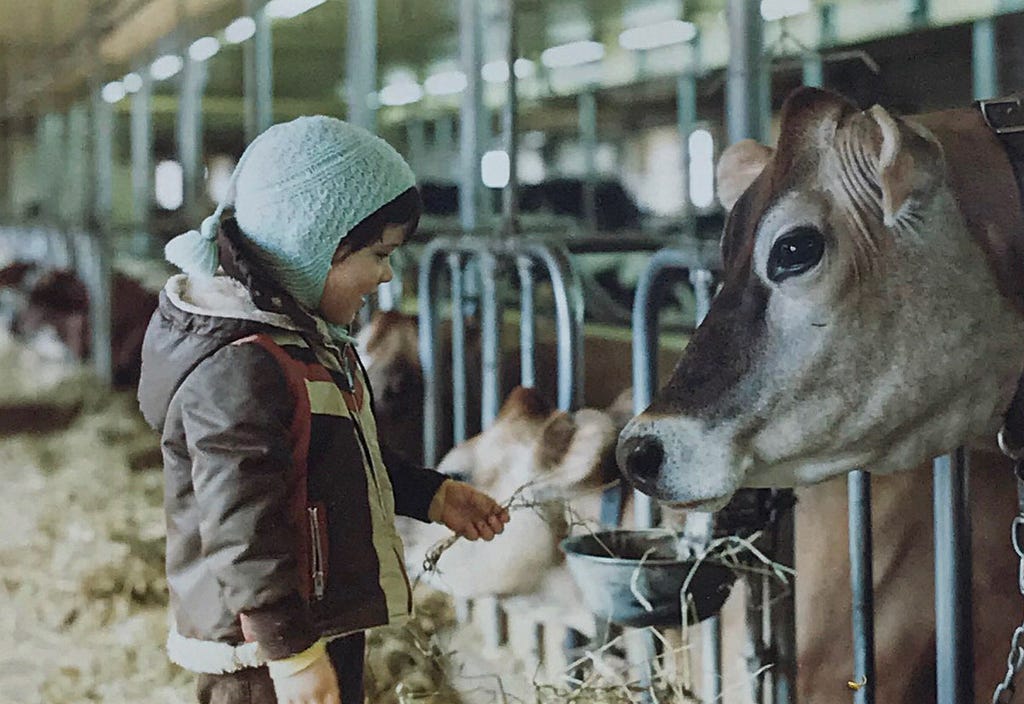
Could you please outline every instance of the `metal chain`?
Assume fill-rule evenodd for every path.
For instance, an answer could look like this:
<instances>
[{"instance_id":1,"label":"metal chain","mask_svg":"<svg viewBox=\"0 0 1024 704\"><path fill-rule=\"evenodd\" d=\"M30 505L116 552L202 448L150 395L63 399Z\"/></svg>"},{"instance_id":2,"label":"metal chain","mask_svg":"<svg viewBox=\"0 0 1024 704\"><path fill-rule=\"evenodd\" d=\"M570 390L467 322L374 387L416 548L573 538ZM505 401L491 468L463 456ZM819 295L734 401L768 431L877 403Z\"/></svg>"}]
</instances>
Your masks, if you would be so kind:
<instances>
[{"instance_id":1,"label":"metal chain","mask_svg":"<svg viewBox=\"0 0 1024 704\"><path fill-rule=\"evenodd\" d=\"M992 704L1010 704L1013 700L1016 689L1014 680L1024 667L1024 623L1013 632L1009 653L1007 659L1007 671L1003 680L996 688L992 698ZM1024 534L1024 514L1020 514L1014 518L1011 531L1013 548L1019 559L1018 576L1018 589L1024 596Z\"/></svg>"}]
</instances>

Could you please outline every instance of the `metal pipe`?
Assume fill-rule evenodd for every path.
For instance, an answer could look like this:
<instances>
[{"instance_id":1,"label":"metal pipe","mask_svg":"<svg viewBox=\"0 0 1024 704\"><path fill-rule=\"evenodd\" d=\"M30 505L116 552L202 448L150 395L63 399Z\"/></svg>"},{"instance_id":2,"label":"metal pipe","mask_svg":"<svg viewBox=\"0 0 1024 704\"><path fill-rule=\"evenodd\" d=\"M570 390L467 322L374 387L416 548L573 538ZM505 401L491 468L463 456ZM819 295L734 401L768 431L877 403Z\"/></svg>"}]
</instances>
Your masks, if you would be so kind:
<instances>
[{"instance_id":1,"label":"metal pipe","mask_svg":"<svg viewBox=\"0 0 1024 704\"><path fill-rule=\"evenodd\" d=\"M690 183L691 157L689 147L689 138L695 127L697 116L697 79L695 69L691 69L679 76L677 80L677 128L680 140L682 183L685 228L688 233L694 234L696 222L694 207L690 197Z\"/></svg>"},{"instance_id":2,"label":"metal pipe","mask_svg":"<svg viewBox=\"0 0 1024 704\"><path fill-rule=\"evenodd\" d=\"M515 234L518 230L519 186L517 163L518 159L518 117L517 78L513 69L518 56L518 39L516 21L516 0L505 0L506 59L508 67L508 79L506 83L506 97L502 115L505 149L509 163L509 178L502 194L503 231L506 236Z\"/></svg>"},{"instance_id":3,"label":"metal pipe","mask_svg":"<svg viewBox=\"0 0 1024 704\"><path fill-rule=\"evenodd\" d=\"M528 253L546 266L552 286L556 312L558 384L558 408L566 411L579 408L583 397L584 376L583 337L584 304L582 294L582 286L567 252L563 247L530 243L525 248Z\"/></svg>"},{"instance_id":4,"label":"metal pipe","mask_svg":"<svg viewBox=\"0 0 1024 704\"><path fill-rule=\"evenodd\" d=\"M871 494L870 473L856 469L848 474L849 537L850 566L852 597L852 617L854 660L853 682L860 684L859 689L854 690L853 701L857 704L875 704L875 650L873 590L871 515Z\"/></svg>"},{"instance_id":5,"label":"metal pipe","mask_svg":"<svg viewBox=\"0 0 1024 704\"><path fill-rule=\"evenodd\" d=\"M376 113L375 102L371 102L370 97L376 89L378 60L377 51L378 36L376 0L348 0L348 14L345 70L346 76L346 97L348 110L347 115L349 121L365 128L372 132L376 132Z\"/></svg>"},{"instance_id":6,"label":"metal pipe","mask_svg":"<svg viewBox=\"0 0 1024 704\"><path fill-rule=\"evenodd\" d=\"M535 312L533 262L529 256L519 254L516 258L520 287L520 351L521 363L520 384L525 387L536 387L535 360Z\"/></svg>"},{"instance_id":7,"label":"metal pipe","mask_svg":"<svg viewBox=\"0 0 1024 704\"><path fill-rule=\"evenodd\" d=\"M500 368L501 330L501 315L497 277L498 273L497 259L491 251L484 249L478 255L481 284L481 344L482 366L481 389L481 428L485 429L491 426L498 414L501 402L501 372Z\"/></svg>"},{"instance_id":8,"label":"metal pipe","mask_svg":"<svg viewBox=\"0 0 1024 704\"><path fill-rule=\"evenodd\" d=\"M726 119L729 144L748 137L764 142L767 130L762 118L762 94L764 87L762 79L763 24L758 0L728 0L727 15L730 47L726 83Z\"/></svg>"},{"instance_id":9,"label":"metal pipe","mask_svg":"<svg viewBox=\"0 0 1024 704\"><path fill-rule=\"evenodd\" d=\"M464 283L462 256L459 252L449 252L447 258L450 273L451 295L451 331L452 381L453 441L456 445L463 442L467 436L467 415L466 411L467 391L465 346Z\"/></svg>"},{"instance_id":10,"label":"metal pipe","mask_svg":"<svg viewBox=\"0 0 1024 704\"><path fill-rule=\"evenodd\" d=\"M578 118L581 148L584 156L584 175L582 197L582 206L584 222L589 233L594 233L598 231L596 193L596 160L597 138L597 106L594 92L588 89L578 94Z\"/></svg>"},{"instance_id":11,"label":"metal pipe","mask_svg":"<svg viewBox=\"0 0 1024 704\"><path fill-rule=\"evenodd\" d=\"M133 235L133 249L136 254L146 254L149 247L150 214L154 195L153 142L153 132L151 110L153 81L148 70L141 68L135 72L140 76L141 86L131 99L130 122L131 176L132 181L134 234Z\"/></svg>"},{"instance_id":12,"label":"metal pipe","mask_svg":"<svg viewBox=\"0 0 1024 704\"><path fill-rule=\"evenodd\" d=\"M969 466L966 449L960 446L951 454L936 458L933 463L935 540L935 586L937 681L937 704L957 704L974 701L973 662L970 507L968 485Z\"/></svg>"},{"instance_id":13,"label":"metal pipe","mask_svg":"<svg viewBox=\"0 0 1024 704\"><path fill-rule=\"evenodd\" d=\"M977 100L995 97L1000 95L998 75L998 53L995 22L993 17L976 20L972 26L972 69L973 97Z\"/></svg>"},{"instance_id":14,"label":"metal pipe","mask_svg":"<svg viewBox=\"0 0 1024 704\"><path fill-rule=\"evenodd\" d=\"M428 466L435 466L438 460L437 427L441 414L438 382L439 312L440 303L437 294L437 282L440 275L444 243L441 238L427 244L420 258L418 274L418 342L421 368L423 372L424 398L424 463Z\"/></svg>"},{"instance_id":15,"label":"metal pipe","mask_svg":"<svg viewBox=\"0 0 1024 704\"><path fill-rule=\"evenodd\" d=\"M204 184L202 157L202 113L201 104L206 75L205 62L197 62L186 55L179 83L179 105L177 125L177 137L178 159L182 169L183 191L183 206L184 212L190 221L198 220L202 215L199 209L200 190Z\"/></svg>"},{"instance_id":16,"label":"metal pipe","mask_svg":"<svg viewBox=\"0 0 1024 704\"><path fill-rule=\"evenodd\" d=\"M460 223L463 231L471 231L477 228L482 209L483 191L481 176L481 160L484 129L483 82L481 74L482 62L482 33L480 13L480 0L459 0L459 41L462 70L467 80L466 88L462 94L462 104L460 114L460 158L461 170L459 182L459 203Z\"/></svg>"}]
</instances>

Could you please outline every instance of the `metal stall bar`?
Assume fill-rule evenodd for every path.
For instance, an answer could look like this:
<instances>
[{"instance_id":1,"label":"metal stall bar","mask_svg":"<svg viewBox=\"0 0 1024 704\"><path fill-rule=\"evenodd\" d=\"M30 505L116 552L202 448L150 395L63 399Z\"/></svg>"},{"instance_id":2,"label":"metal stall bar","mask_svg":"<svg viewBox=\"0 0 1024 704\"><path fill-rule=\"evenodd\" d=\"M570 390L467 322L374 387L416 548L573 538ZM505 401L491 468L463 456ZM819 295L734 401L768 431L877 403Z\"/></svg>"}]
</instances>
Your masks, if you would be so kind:
<instances>
[{"instance_id":1,"label":"metal stall bar","mask_svg":"<svg viewBox=\"0 0 1024 704\"><path fill-rule=\"evenodd\" d=\"M523 387L534 387L536 383L535 362L535 311L533 261L529 256L519 255L516 260L520 286L520 345L521 365L520 382Z\"/></svg>"},{"instance_id":2,"label":"metal stall bar","mask_svg":"<svg viewBox=\"0 0 1024 704\"><path fill-rule=\"evenodd\" d=\"M376 113L375 104L369 99L376 89L377 71L377 0L348 0L347 36L345 65L346 81L347 118L351 122L374 132L376 131Z\"/></svg>"},{"instance_id":3,"label":"metal stall bar","mask_svg":"<svg viewBox=\"0 0 1024 704\"><path fill-rule=\"evenodd\" d=\"M596 195L596 160L597 138L597 108L596 97L592 89L586 89L577 96L578 106L578 118L581 146L585 161L582 200L584 221L590 234L598 231Z\"/></svg>"},{"instance_id":4,"label":"metal stall bar","mask_svg":"<svg viewBox=\"0 0 1024 704\"><path fill-rule=\"evenodd\" d=\"M246 11L254 22L255 30L252 40L243 43L243 86L245 113L245 127L246 141L249 142L273 124L273 64L272 41L270 20L265 11L266 0L246 0Z\"/></svg>"},{"instance_id":5,"label":"metal stall bar","mask_svg":"<svg viewBox=\"0 0 1024 704\"><path fill-rule=\"evenodd\" d=\"M848 474L848 509L852 604L852 617L854 664L854 678L853 701L857 704L875 704L874 608L873 601L872 538L871 531L871 492L870 473L856 469Z\"/></svg>"},{"instance_id":6,"label":"metal stall bar","mask_svg":"<svg viewBox=\"0 0 1024 704\"><path fill-rule=\"evenodd\" d=\"M451 286L451 331L452 377L453 399L452 405L453 417L453 442L457 445L467 438L467 416L466 411L467 389L465 348L464 287L463 256L458 252L449 252L447 257Z\"/></svg>"},{"instance_id":7,"label":"metal stall bar","mask_svg":"<svg viewBox=\"0 0 1024 704\"><path fill-rule=\"evenodd\" d=\"M572 264L567 250L560 246L528 241L523 241L520 248L546 267L553 290L556 316L558 385L557 402L560 410L569 411L580 407L583 398L584 376L583 339L584 305L581 283L578 274Z\"/></svg>"},{"instance_id":8,"label":"metal stall bar","mask_svg":"<svg viewBox=\"0 0 1024 704\"><path fill-rule=\"evenodd\" d=\"M460 157L459 204L460 223L464 233L476 229L482 209L483 193L481 177L481 163L485 113L483 104L482 55L482 36L480 0L459 0L459 42L462 73L466 76L467 84L462 94L462 103L460 113Z\"/></svg>"},{"instance_id":9,"label":"metal stall bar","mask_svg":"<svg viewBox=\"0 0 1024 704\"><path fill-rule=\"evenodd\" d=\"M153 201L154 176L153 167L153 130L151 110L153 80L148 69L144 66L135 70L140 80L139 90L131 97L130 116L130 147L131 155L132 209L134 228L132 247L134 254L146 255L150 245L150 213Z\"/></svg>"},{"instance_id":10,"label":"metal stall bar","mask_svg":"<svg viewBox=\"0 0 1024 704\"><path fill-rule=\"evenodd\" d=\"M424 414L423 462L428 466L436 466L438 459L438 425L441 415L438 373L438 366L440 327L440 301L434 286L445 260L447 242L439 237L427 244L420 258L418 273L418 342L424 389Z\"/></svg>"},{"instance_id":11,"label":"metal stall bar","mask_svg":"<svg viewBox=\"0 0 1024 704\"><path fill-rule=\"evenodd\" d=\"M990 17L977 20L972 26L972 73L973 95L976 100L990 98L1000 95L998 75L998 53L997 48L995 19Z\"/></svg>"},{"instance_id":12,"label":"metal stall bar","mask_svg":"<svg viewBox=\"0 0 1024 704\"><path fill-rule=\"evenodd\" d=\"M974 701L972 615L970 511L968 485L969 468L966 448L960 447L952 453L935 459L933 465L935 541L935 584L937 683L938 704L960 704Z\"/></svg>"},{"instance_id":13,"label":"metal stall bar","mask_svg":"<svg viewBox=\"0 0 1024 704\"><path fill-rule=\"evenodd\" d=\"M518 41L516 21L516 0L505 0L504 26L506 38L506 60L508 68L508 78L506 82L506 98L502 113L502 121L505 151L509 162L509 174L508 181L502 193L502 201L503 233L507 236L515 235L518 231L519 185L517 164L518 158L518 109L517 88L518 80L514 70L515 61L518 57Z\"/></svg>"}]
</instances>

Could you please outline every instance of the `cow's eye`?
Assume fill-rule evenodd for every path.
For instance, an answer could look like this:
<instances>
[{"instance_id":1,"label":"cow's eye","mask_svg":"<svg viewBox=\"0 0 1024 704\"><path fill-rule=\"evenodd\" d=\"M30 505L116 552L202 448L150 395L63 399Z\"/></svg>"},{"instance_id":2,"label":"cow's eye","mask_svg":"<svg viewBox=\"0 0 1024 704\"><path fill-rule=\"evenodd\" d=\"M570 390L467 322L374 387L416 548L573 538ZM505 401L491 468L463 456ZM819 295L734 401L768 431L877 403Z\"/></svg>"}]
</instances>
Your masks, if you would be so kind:
<instances>
[{"instance_id":1,"label":"cow's eye","mask_svg":"<svg viewBox=\"0 0 1024 704\"><path fill-rule=\"evenodd\" d=\"M820 231L812 227L804 226L795 229L780 237L773 245L768 259L767 274L770 280L777 283L810 270L821 260L825 246L824 238Z\"/></svg>"}]
</instances>

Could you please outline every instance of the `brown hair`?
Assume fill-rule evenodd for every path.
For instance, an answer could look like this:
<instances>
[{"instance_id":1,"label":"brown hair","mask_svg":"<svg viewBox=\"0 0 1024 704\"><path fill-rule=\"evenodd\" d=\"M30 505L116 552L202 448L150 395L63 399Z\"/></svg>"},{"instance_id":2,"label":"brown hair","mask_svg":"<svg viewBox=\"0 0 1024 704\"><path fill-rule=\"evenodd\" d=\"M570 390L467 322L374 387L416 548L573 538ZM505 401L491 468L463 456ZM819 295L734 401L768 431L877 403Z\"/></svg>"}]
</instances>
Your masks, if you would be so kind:
<instances>
[{"instance_id":1,"label":"brown hair","mask_svg":"<svg viewBox=\"0 0 1024 704\"><path fill-rule=\"evenodd\" d=\"M408 189L365 218L353 228L341 242L338 249L350 254L377 243L383 236L384 228L389 225L405 225L405 238L410 237L416 230L423 207L419 190L415 186Z\"/></svg>"}]
</instances>

